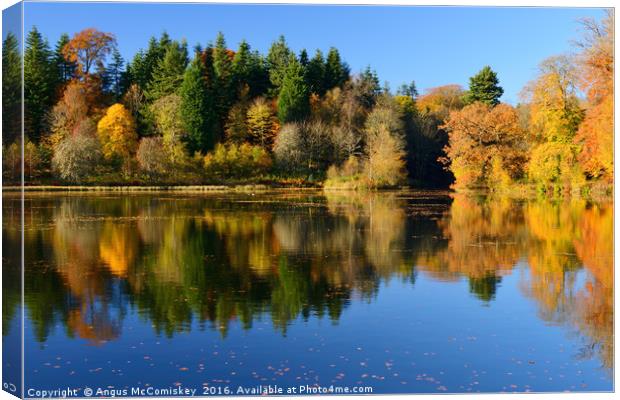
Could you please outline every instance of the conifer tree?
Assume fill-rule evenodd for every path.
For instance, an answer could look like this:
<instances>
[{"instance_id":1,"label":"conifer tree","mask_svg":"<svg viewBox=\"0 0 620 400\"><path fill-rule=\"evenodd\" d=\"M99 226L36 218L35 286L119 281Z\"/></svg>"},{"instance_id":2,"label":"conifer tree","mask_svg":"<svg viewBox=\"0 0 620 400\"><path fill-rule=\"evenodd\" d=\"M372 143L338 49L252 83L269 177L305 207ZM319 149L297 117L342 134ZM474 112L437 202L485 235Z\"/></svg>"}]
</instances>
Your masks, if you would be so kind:
<instances>
[{"instance_id":1,"label":"conifer tree","mask_svg":"<svg viewBox=\"0 0 620 400\"><path fill-rule=\"evenodd\" d=\"M163 58L158 63L153 73L151 82L148 87L147 94L148 98L154 100L176 92L182 82L184 73L188 63L187 46L186 42L181 43L174 41L167 44Z\"/></svg>"},{"instance_id":2,"label":"conifer tree","mask_svg":"<svg viewBox=\"0 0 620 400\"><path fill-rule=\"evenodd\" d=\"M200 55L197 53L194 59L186 70L183 79L180 89L181 102L180 111L186 133L185 139L187 143L188 150L192 153L198 151L206 152L214 147L216 140L214 127L217 119L213 102L212 91L212 81L211 81L213 70L209 71L208 65L212 67L212 49L207 49L202 60Z\"/></svg>"},{"instance_id":3,"label":"conifer tree","mask_svg":"<svg viewBox=\"0 0 620 400\"><path fill-rule=\"evenodd\" d=\"M52 105L55 86L57 76L52 59L52 53L47 42L42 36L35 26L33 27L26 39L26 46L24 58L24 99L25 103L24 112L24 129L26 137L36 142L40 139L44 127L45 115Z\"/></svg>"},{"instance_id":4,"label":"conifer tree","mask_svg":"<svg viewBox=\"0 0 620 400\"><path fill-rule=\"evenodd\" d=\"M69 34L63 33L59 39L56 45L54 52L54 61L56 65L57 73L58 75L57 80L60 84L64 84L69 81L75 77L76 63L66 60L64 56L62 51L66 44L69 43L70 39Z\"/></svg>"},{"instance_id":5,"label":"conifer tree","mask_svg":"<svg viewBox=\"0 0 620 400\"><path fill-rule=\"evenodd\" d=\"M308 62L305 73L305 80L308 87L311 92L321 95L321 96L325 94L326 90L325 83L325 61L321 50L317 49L315 54L313 58Z\"/></svg>"},{"instance_id":6,"label":"conifer tree","mask_svg":"<svg viewBox=\"0 0 620 400\"><path fill-rule=\"evenodd\" d=\"M295 56L286 43L284 36L282 34L277 41L273 43L269 50L267 57L267 61L269 68L270 81L277 91L282 84L286 73L287 67L292 60L295 60Z\"/></svg>"},{"instance_id":7,"label":"conifer tree","mask_svg":"<svg viewBox=\"0 0 620 400\"><path fill-rule=\"evenodd\" d=\"M278 99L278 116L281 123L283 124L288 122L299 121L306 117L309 112L309 93L308 88L304 80L304 72L302 66L297 60L293 60L288 66L285 74L283 78L281 88Z\"/></svg>"},{"instance_id":8,"label":"conifer tree","mask_svg":"<svg viewBox=\"0 0 620 400\"><path fill-rule=\"evenodd\" d=\"M349 69L347 65L341 61L340 54L336 48L332 47L329 51L327 56L325 68L325 89L328 90L334 87L343 85L349 78Z\"/></svg>"},{"instance_id":9,"label":"conifer tree","mask_svg":"<svg viewBox=\"0 0 620 400\"><path fill-rule=\"evenodd\" d=\"M3 145L8 145L14 142L21 134L21 59L18 42L15 35L9 32L3 42L2 53L2 133Z\"/></svg>"},{"instance_id":10,"label":"conifer tree","mask_svg":"<svg viewBox=\"0 0 620 400\"><path fill-rule=\"evenodd\" d=\"M470 104L477 101L493 106L499 104L499 99L503 93L503 88L499 85L499 81L495 72L488 66L486 66L474 76L470 78L470 88L465 98L466 102Z\"/></svg>"}]
</instances>

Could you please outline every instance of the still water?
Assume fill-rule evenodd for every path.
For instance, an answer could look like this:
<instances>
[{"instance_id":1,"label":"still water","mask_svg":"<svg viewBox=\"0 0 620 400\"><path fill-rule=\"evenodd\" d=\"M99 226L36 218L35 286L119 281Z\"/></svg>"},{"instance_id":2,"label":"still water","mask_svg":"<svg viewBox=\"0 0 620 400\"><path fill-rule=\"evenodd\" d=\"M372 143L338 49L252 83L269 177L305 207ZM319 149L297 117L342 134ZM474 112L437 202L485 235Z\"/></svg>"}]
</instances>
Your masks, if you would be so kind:
<instances>
[{"instance_id":1,"label":"still water","mask_svg":"<svg viewBox=\"0 0 620 400\"><path fill-rule=\"evenodd\" d=\"M613 387L613 204L574 200L552 201L519 201L430 192L404 192L368 194L301 191L258 194L27 194L25 201L25 388L176 388L230 388L233 392L258 385L368 387L375 393L425 393L527 391L611 391ZM6 282L19 280L19 269L7 261L19 256L19 198L4 194L4 287L3 339L6 344L19 334L19 287Z\"/></svg>"}]
</instances>

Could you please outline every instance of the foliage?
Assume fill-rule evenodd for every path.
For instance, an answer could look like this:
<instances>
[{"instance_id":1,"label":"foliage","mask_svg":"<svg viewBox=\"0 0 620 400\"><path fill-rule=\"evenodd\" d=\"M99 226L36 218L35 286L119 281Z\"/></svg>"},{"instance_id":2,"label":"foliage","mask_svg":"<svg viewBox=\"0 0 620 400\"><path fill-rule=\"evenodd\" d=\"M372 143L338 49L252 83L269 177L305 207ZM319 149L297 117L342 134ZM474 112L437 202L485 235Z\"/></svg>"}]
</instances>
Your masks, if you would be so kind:
<instances>
[{"instance_id":1,"label":"foliage","mask_svg":"<svg viewBox=\"0 0 620 400\"><path fill-rule=\"evenodd\" d=\"M529 126L532 134L538 141L557 141L567 143L571 142L582 119L582 113L576 93L576 72L573 62L566 56L555 56L547 59L540 64L540 76L525 89L525 95L528 101L530 119Z\"/></svg>"},{"instance_id":2,"label":"foliage","mask_svg":"<svg viewBox=\"0 0 620 400\"><path fill-rule=\"evenodd\" d=\"M569 188L572 186L578 186L583 183L583 175L577 163L576 154L576 146L569 143L553 142L547 142L536 147L532 150L530 160L527 167L528 176L532 182L536 184L542 191L548 190L553 191L557 188Z\"/></svg>"},{"instance_id":3,"label":"foliage","mask_svg":"<svg viewBox=\"0 0 620 400\"><path fill-rule=\"evenodd\" d=\"M481 102L488 105L494 106L499 104L499 99L503 93L503 88L499 85L499 81L495 72L488 66L484 66L477 74L470 78L470 83L469 90L466 94L465 99L466 103L470 104L476 102Z\"/></svg>"},{"instance_id":4,"label":"foliage","mask_svg":"<svg viewBox=\"0 0 620 400\"><path fill-rule=\"evenodd\" d=\"M7 146L15 141L21 134L22 124L21 113L21 92L22 88L21 73L21 57L19 49L19 45L16 36L9 31L3 41L2 52L2 134L3 144Z\"/></svg>"},{"instance_id":5,"label":"foliage","mask_svg":"<svg viewBox=\"0 0 620 400\"><path fill-rule=\"evenodd\" d=\"M318 120L311 122L291 123L283 125L275 141L273 150L275 159L278 166L281 170L296 173L319 173L326 170L328 166L332 163L333 147L331 140L331 134L328 126Z\"/></svg>"},{"instance_id":6,"label":"foliage","mask_svg":"<svg viewBox=\"0 0 620 400\"><path fill-rule=\"evenodd\" d=\"M270 155L264 148L246 143L239 145L232 143L227 145L218 144L213 152L208 153L204 159L204 170L207 178L221 178L219 179L256 177L265 174L270 168L272 163Z\"/></svg>"},{"instance_id":7,"label":"foliage","mask_svg":"<svg viewBox=\"0 0 620 400\"><path fill-rule=\"evenodd\" d=\"M97 124L97 134L101 143L103 155L106 159L113 159L117 157L124 160L128 159L135 153L138 143L138 137L135 128L135 123L129 111L121 104L117 103L108 108L105 114Z\"/></svg>"},{"instance_id":8,"label":"foliage","mask_svg":"<svg viewBox=\"0 0 620 400\"><path fill-rule=\"evenodd\" d=\"M484 103L478 102L457 111L451 112L449 118L442 127L449 131L449 143L445 150L447 158L442 161L449 166L456 179L455 186L460 187L489 187L489 175L495 158L501 159L501 167L513 180L522 178L526 153L526 149L520 147L525 135L519 123L519 117L515 109L509 105L503 104L493 107Z\"/></svg>"},{"instance_id":9,"label":"foliage","mask_svg":"<svg viewBox=\"0 0 620 400\"><path fill-rule=\"evenodd\" d=\"M613 141L614 82L613 78L614 64L614 11L607 11L607 15L600 25L595 20L587 19L582 21L586 32L580 46L582 50L579 55L580 85L581 89L586 91L588 102L584 120L580 126L575 141L581 146L582 151L578 156L579 161L590 178L602 178L608 181L613 181Z\"/></svg>"},{"instance_id":10,"label":"foliage","mask_svg":"<svg viewBox=\"0 0 620 400\"><path fill-rule=\"evenodd\" d=\"M281 123L299 121L305 118L309 112L309 93L308 88L304 80L302 65L298 61L294 60L288 64L283 77L278 98L278 118Z\"/></svg>"},{"instance_id":11,"label":"foliage","mask_svg":"<svg viewBox=\"0 0 620 400\"><path fill-rule=\"evenodd\" d=\"M247 111L247 129L252 141L266 149L271 149L278 129L278 124L271 105L263 98L259 96L252 104Z\"/></svg>"},{"instance_id":12,"label":"foliage","mask_svg":"<svg viewBox=\"0 0 620 400\"><path fill-rule=\"evenodd\" d=\"M24 55L24 134L31 140L38 142L45 128L45 113L51 108L54 97L54 90L57 77L52 58L52 54L47 42L34 26L26 38L26 47Z\"/></svg>"},{"instance_id":13,"label":"foliage","mask_svg":"<svg viewBox=\"0 0 620 400\"><path fill-rule=\"evenodd\" d=\"M75 133L84 122L93 116L96 99L98 95L95 89L87 83L74 80L69 83L66 88L61 99L53 108L51 112L51 135L45 139L52 148L69 136Z\"/></svg>"},{"instance_id":14,"label":"foliage","mask_svg":"<svg viewBox=\"0 0 620 400\"><path fill-rule=\"evenodd\" d=\"M199 54L197 54L185 72L180 90L181 102L180 110L186 136L185 138L190 154L199 151L205 152L213 148L216 142L215 129L217 119L211 95L212 88L206 78L207 70ZM208 51L205 55L206 63L210 63L210 55Z\"/></svg>"},{"instance_id":15,"label":"foliage","mask_svg":"<svg viewBox=\"0 0 620 400\"><path fill-rule=\"evenodd\" d=\"M161 144L163 152L168 158L173 165L177 164L185 158L185 148L184 144L185 132L181 116L181 105L182 101L180 96L175 94L171 94L155 101L151 106L151 110L154 116L157 130L161 135L162 139Z\"/></svg>"},{"instance_id":16,"label":"foliage","mask_svg":"<svg viewBox=\"0 0 620 400\"><path fill-rule=\"evenodd\" d=\"M170 165L165 146L161 137L147 137L141 139L136 154L136 156L140 169L146 173L151 178L162 176L167 172Z\"/></svg>"},{"instance_id":17,"label":"foliage","mask_svg":"<svg viewBox=\"0 0 620 400\"><path fill-rule=\"evenodd\" d=\"M403 182L405 178L405 171L404 150L405 144L402 119L397 105L389 99L384 98L382 103L375 107L368 117L365 128L365 139L367 147L367 156L364 166L364 173L371 187L391 187Z\"/></svg>"},{"instance_id":18,"label":"foliage","mask_svg":"<svg viewBox=\"0 0 620 400\"><path fill-rule=\"evenodd\" d=\"M52 161L52 165L62 179L73 182L80 182L94 173L96 166L100 163L101 157L101 152L99 143L95 137L79 134L69 136L61 141L56 147Z\"/></svg>"},{"instance_id":19,"label":"foliage","mask_svg":"<svg viewBox=\"0 0 620 400\"><path fill-rule=\"evenodd\" d=\"M116 40L112 34L99 31L93 28L89 28L75 34L67 44L63 47L63 55L68 62L75 63L77 76L84 78L89 75L92 67L102 70L107 55L111 53L116 45Z\"/></svg>"},{"instance_id":20,"label":"foliage","mask_svg":"<svg viewBox=\"0 0 620 400\"><path fill-rule=\"evenodd\" d=\"M154 101L160 98L177 92L180 85L183 80L183 75L188 64L187 44L184 42L180 43L175 41L172 41L166 44L163 57L157 62L153 70L152 77L148 83L147 89L145 93L148 98Z\"/></svg>"}]
</instances>

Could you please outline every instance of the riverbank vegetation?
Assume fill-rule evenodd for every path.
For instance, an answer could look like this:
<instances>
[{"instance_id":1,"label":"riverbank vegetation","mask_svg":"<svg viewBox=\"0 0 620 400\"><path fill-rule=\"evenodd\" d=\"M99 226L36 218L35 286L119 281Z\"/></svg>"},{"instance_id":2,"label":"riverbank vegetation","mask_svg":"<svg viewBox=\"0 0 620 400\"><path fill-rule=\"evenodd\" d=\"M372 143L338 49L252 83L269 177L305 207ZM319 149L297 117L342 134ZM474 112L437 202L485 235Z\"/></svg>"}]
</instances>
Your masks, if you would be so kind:
<instances>
[{"instance_id":1,"label":"riverbank vegetation","mask_svg":"<svg viewBox=\"0 0 620 400\"><path fill-rule=\"evenodd\" d=\"M265 55L253 50L245 40L232 50L221 32L212 43L190 49L185 41L171 38L165 33L153 39L127 63L121 58L114 35L89 28L72 35L62 35L53 50L35 26L26 36L24 59L24 176L28 185L227 185L231 184L322 185L327 188L440 187L502 191L537 191L554 194L609 190L613 179L613 16L610 12L602 22L583 20L584 32L575 54L552 56L541 63L537 77L522 90L521 103L515 106L500 102L503 91L496 73L487 65L471 78L468 90L452 84L426 90L421 96L413 82L392 91L369 66L360 72L351 71L337 49L294 52L280 36ZM16 37L8 34L3 46L3 178L7 183L20 181L21 129L20 56Z\"/></svg>"}]
</instances>

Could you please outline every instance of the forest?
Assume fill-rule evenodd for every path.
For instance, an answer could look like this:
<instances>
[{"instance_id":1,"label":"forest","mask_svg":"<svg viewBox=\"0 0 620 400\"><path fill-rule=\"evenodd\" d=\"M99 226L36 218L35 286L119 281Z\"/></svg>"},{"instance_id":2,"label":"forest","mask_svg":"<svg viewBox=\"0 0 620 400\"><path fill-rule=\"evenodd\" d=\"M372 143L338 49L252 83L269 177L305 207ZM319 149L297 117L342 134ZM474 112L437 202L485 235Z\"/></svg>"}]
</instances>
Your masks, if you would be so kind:
<instances>
[{"instance_id":1,"label":"forest","mask_svg":"<svg viewBox=\"0 0 620 400\"><path fill-rule=\"evenodd\" d=\"M536 77L523 88L517 106L500 102L503 91L497 73L487 65L470 78L468 89L452 83L419 93L413 80L393 91L370 66L358 72L352 71L337 49L294 52L281 35L264 55L252 49L246 40L231 50L222 32L210 43L189 48L186 41L174 39L164 32L126 62L120 54L114 34L88 28L72 35L63 34L53 48L35 26L26 34L23 58L24 94L24 179L27 185L220 185L263 184L273 186L322 186L326 188L367 189L395 187L446 188L517 192L529 191L554 195L611 191L613 180L613 14L610 10L602 21L582 19L580 36L570 54L553 55L540 63ZM21 179L21 55L17 38L9 33L3 41L3 180L15 184Z\"/></svg>"}]
</instances>

